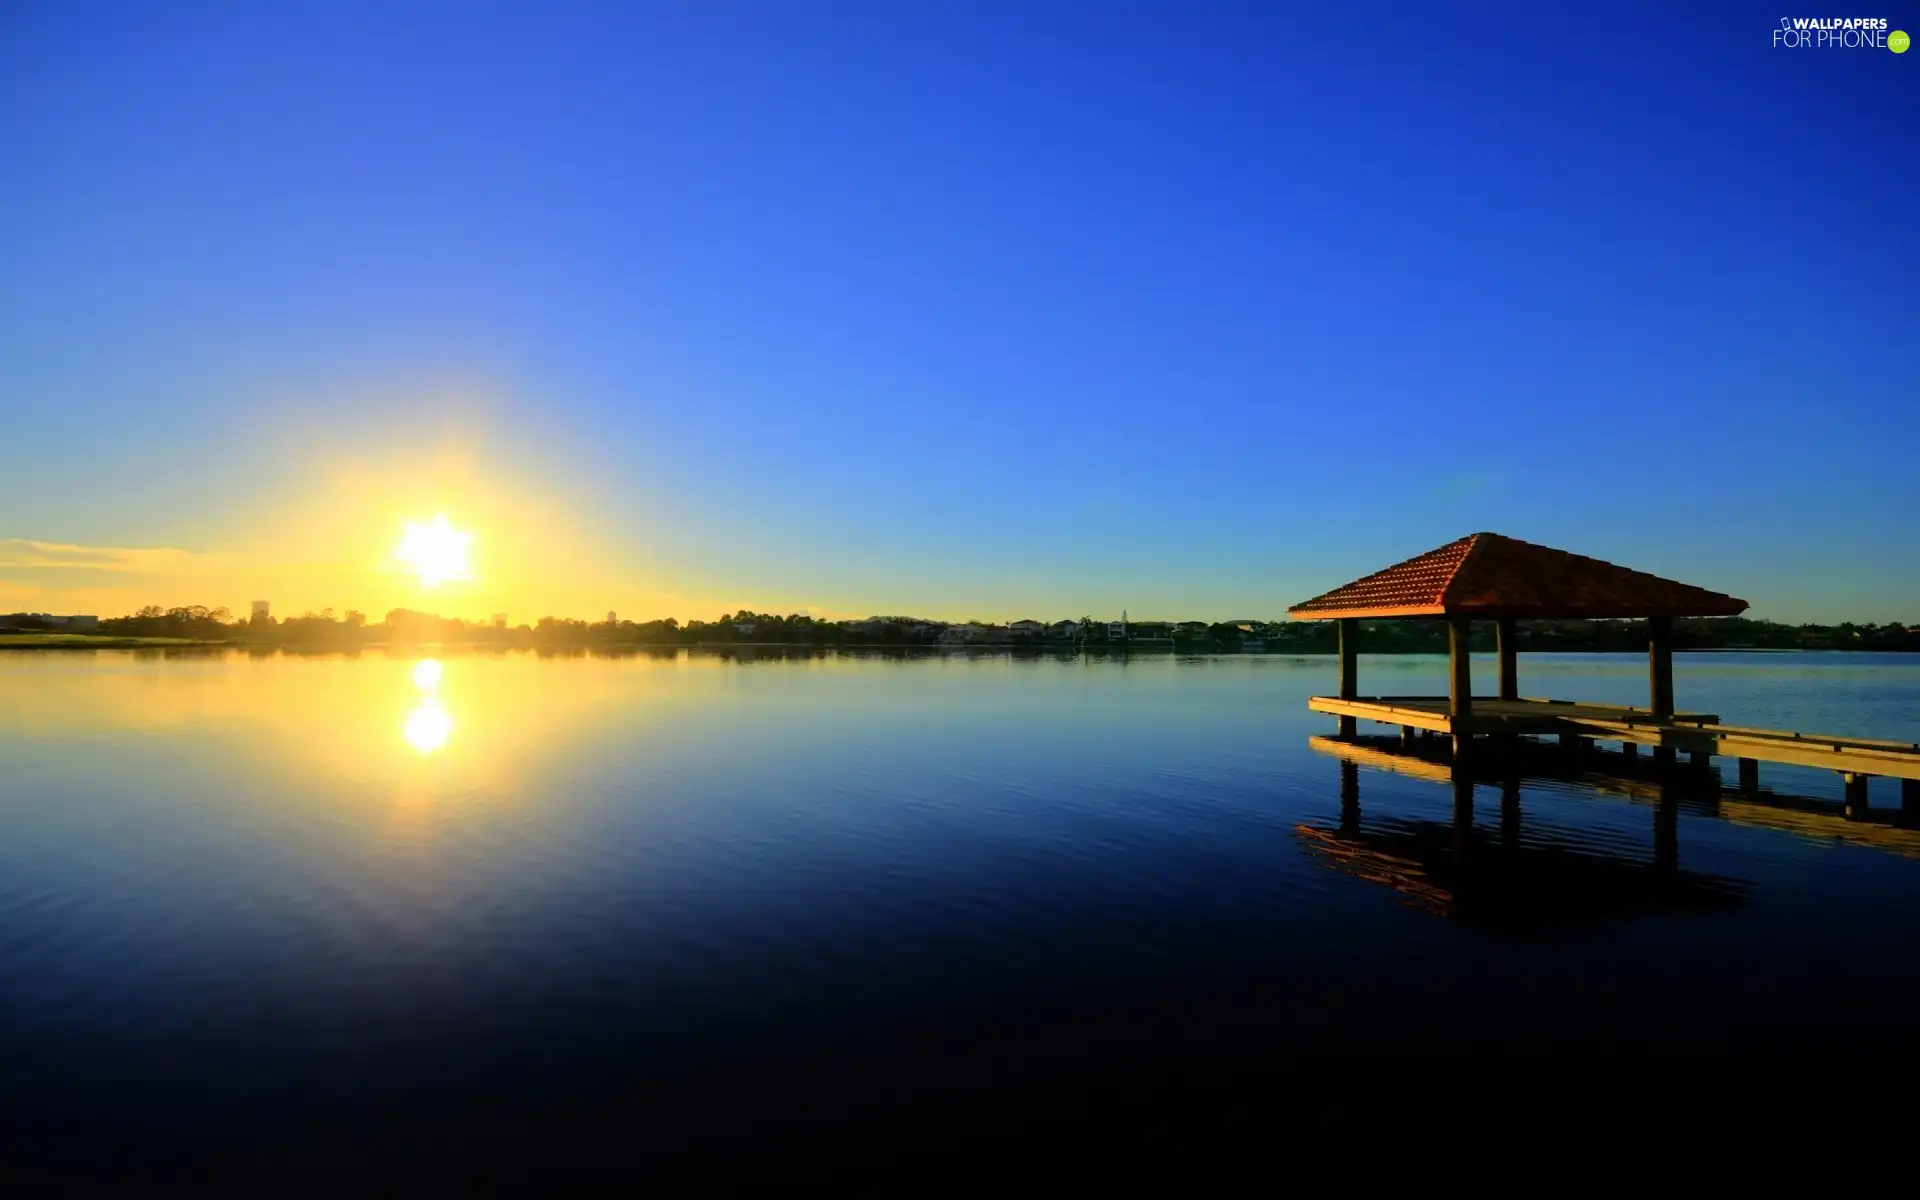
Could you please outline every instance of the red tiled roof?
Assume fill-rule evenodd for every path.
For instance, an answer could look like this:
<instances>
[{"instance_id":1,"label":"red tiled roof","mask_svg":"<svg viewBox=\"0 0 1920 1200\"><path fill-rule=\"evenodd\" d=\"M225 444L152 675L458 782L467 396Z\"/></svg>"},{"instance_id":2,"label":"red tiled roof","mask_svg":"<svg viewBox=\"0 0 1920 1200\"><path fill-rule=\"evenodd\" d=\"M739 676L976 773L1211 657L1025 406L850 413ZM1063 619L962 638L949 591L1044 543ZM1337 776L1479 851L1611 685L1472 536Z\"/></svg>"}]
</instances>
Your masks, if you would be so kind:
<instances>
[{"instance_id":1,"label":"red tiled roof","mask_svg":"<svg viewBox=\"0 0 1920 1200\"><path fill-rule=\"evenodd\" d=\"M1484 531L1468 536L1365 577L1290 608L1288 613L1303 618L1440 616L1562 618L1737 615L1747 608L1745 600L1590 558Z\"/></svg>"}]
</instances>

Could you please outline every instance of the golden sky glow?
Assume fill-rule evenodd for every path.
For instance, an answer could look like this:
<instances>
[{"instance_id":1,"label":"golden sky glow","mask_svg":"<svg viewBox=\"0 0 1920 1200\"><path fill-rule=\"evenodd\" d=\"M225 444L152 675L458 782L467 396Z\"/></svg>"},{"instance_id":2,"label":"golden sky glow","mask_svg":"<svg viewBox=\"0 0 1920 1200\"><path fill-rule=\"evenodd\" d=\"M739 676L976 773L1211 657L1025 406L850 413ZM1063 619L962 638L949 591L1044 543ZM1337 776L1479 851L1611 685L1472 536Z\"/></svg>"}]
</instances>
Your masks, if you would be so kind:
<instances>
[{"instance_id":1,"label":"golden sky glow","mask_svg":"<svg viewBox=\"0 0 1920 1200\"><path fill-rule=\"evenodd\" d=\"M480 422L452 423L435 433L416 433L387 446L365 429L299 429L283 450L288 459L272 491L250 497L199 532L181 530L169 545L91 544L0 536L0 610L123 615L148 604L222 606L245 617L250 600L266 599L277 619L330 608L339 616L352 608L376 623L395 607L483 621L503 611L515 625L547 615L601 617L610 609L629 619L713 617L744 606L771 607L767 599L725 594L652 555L645 529L628 520L615 527L604 516L607 507L548 462L525 466L490 450Z\"/></svg>"}]
</instances>

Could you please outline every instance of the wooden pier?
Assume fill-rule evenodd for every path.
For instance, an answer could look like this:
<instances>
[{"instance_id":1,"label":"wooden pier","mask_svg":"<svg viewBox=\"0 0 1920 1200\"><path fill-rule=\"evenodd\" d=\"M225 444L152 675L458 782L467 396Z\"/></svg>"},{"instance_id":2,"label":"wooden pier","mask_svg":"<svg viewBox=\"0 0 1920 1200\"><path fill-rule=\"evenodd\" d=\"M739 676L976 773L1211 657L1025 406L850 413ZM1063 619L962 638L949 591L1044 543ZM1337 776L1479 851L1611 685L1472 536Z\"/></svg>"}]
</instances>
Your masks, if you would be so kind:
<instances>
[{"instance_id":1,"label":"wooden pier","mask_svg":"<svg viewBox=\"0 0 1920 1200\"><path fill-rule=\"evenodd\" d=\"M1920 744L1727 725L1711 714L1677 712L1662 718L1643 709L1538 699L1501 700L1475 697L1471 714L1457 719L1449 711L1447 698L1390 696L1343 699L1313 696L1308 703L1312 711L1453 736L1514 734L1547 735L1647 746L1679 754L1729 757L1752 763L1769 762L1832 770L1850 776L1882 776L1920 784ZM1741 767L1744 790L1758 789L1758 771ZM1917 789L1903 786L1903 798Z\"/></svg>"},{"instance_id":2,"label":"wooden pier","mask_svg":"<svg viewBox=\"0 0 1920 1200\"><path fill-rule=\"evenodd\" d=\"M1745 600L1497 534L1480 532L1388 568L1290 608L1290 616L1337 621L1340 640L1338 695L1310 697L1309 708L1338 718L1340 736L1352 738L1361 719L1400 727L1405 741L1427 732L1450 738L1455 762L1467 760L1477 738L1552 735L1567 743L1613 741L1631 756L1650 746L1656 764L1672 764L1682 752L1698 767L1717 756L1737 758L1740 791L1757 794L1761 761L1832 770L1841 774L1847 810L1859 816L1868 809L1868 782L1874 775L1900 779L1902 814L1920 821L1920 744L1729 725L1715 715L1675 709L1672 668L1672 621L1679 616L1736 616L1747 607ZM1646 618L1649 638L1649 706L1640 708L1518 696L1517 622L1529 618ZM1449 695L1360 697L1357 678L1361 618L1443 618L1449 625ZM1491 697L1473 696L1468 641L1473 619L1491 619L1497 630L1498 693Z\"/></svg>"}]
</instances>

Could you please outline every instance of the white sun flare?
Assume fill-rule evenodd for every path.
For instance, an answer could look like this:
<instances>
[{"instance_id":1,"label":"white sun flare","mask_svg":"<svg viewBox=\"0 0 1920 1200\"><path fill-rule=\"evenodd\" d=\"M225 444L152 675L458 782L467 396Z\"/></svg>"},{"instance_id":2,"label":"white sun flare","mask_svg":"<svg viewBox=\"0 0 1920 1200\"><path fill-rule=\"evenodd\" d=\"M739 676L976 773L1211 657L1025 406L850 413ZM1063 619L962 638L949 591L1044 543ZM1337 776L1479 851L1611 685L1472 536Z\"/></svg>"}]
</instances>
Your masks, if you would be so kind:
<instances>
[{"instance_id":1,"label":"white sun flare","mask_svg":"<svg viewBox=\"0 0 1920 1200\"><path fill-rule=\"evenodd\" d=\"M443 514L425 523L407 522L405 534L395 556L414 572L424 586L433 587L445 582L471 578L468 560L468 547L472 540L471 535L454 529Z\"/></svg>"}]
</instances>

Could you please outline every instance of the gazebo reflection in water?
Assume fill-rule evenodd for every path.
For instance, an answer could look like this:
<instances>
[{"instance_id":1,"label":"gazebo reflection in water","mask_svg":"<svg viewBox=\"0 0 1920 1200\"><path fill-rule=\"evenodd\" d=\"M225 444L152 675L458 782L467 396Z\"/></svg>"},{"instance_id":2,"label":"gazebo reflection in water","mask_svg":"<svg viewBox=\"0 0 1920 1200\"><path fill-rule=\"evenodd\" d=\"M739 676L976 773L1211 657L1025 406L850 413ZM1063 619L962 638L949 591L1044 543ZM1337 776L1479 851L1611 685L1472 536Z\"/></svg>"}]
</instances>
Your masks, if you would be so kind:
<instances>
[{"instance_id":1,"label":"gazebo reflection in water","mask_svg":"<svg viewBox=\"0 0 1920 1200\"><path fill-rule=\"evenodd\" d=\"M1339 757L1339 814L1337 826L1303 822L1294 832L1323 865L1399 891L1410 904L1475 927L1521 935L1576 928L1640 914L1725 911L1745 903L1748 888L1741 881L1680 868L1676 817L1686 784L1676 778L1656 785L1651 853L1638 857L1573 839L1530 837L1523 832L1521 779L1517 771L1494 781L1500 796L1499 824L1475 824L1476 773L1399 748L1390 738L1369 739L1379 745L1314 737L1313 748ZM1449 784L1453 800L1451 822L1392 815L1362 820L1362 763L1374 768L1395 759L1394 771Z\"/></svg>"}]
</instances>

